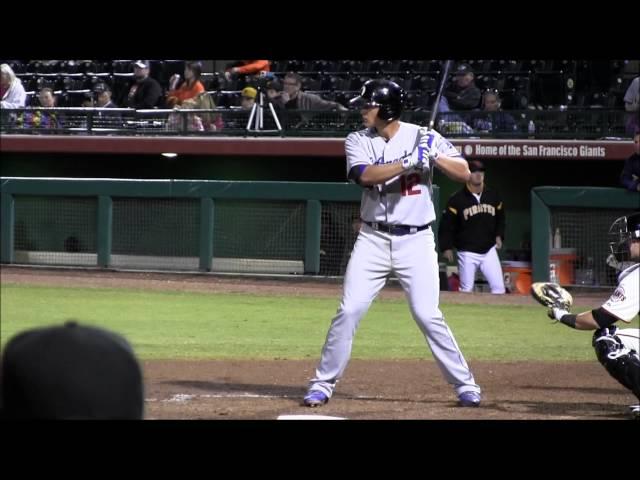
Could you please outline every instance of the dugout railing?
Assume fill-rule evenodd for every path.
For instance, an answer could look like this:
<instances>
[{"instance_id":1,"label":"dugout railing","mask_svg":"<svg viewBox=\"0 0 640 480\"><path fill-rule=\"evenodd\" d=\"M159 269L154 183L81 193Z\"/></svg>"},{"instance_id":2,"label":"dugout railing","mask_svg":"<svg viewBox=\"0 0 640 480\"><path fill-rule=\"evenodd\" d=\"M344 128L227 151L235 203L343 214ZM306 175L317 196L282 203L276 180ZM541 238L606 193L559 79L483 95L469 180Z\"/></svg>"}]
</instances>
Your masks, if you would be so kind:
<instances>
[{"instance_id":1,"label":"dugout railing","mask_svg":"<svg viewBox=\"0 0 640 480\"><path fill-rule=\"evenodd\" d=\"M264 132L247 130L250 112L237 108L217 108L212 110L164 109L137 110L131 109L69 108L29 108L1 110L0 131L6 134L35 134L149 136L171 135L190 136L211 136L280 135L290 137L310 136L319 137L344 137L349 133L363 127L359 111L318 111L278 110L277 114L283 131L275 132L276 124L268 110L264 114ZM466 112L443 112L438 115L436 127L441 133L449 137L474 138L602 139L607 137L626 138L630 136L626 131L625 122L628 114L624 110L607 108L585 109L572 107L552 110L515 110L495 112L470 111ZM426 126L430 118L430 111L425 109L403 111L402 120Z\"/></svg>"}]
</instances>

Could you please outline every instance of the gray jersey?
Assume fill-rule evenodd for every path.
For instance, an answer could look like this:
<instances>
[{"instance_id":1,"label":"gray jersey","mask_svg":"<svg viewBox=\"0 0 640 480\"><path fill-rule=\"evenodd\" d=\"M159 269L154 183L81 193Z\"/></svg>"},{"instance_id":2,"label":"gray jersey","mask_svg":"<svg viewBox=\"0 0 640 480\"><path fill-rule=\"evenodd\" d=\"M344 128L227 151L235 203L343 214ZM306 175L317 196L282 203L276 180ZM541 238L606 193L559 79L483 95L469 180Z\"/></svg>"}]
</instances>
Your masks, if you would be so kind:
<instances>
[{"instance_id":1,"label":"gray jersey","mask_svg":"<svg viewBox=\"0 0 640 480\"><path fill-rule=\"evenodd\" d=\"M640 307L640 264L636 264L620 272L618 286L611 296L601 307L620 319L628 323L639 313Z\"/></svg>"},{"instance_id":2,"label":"gray jersey","mask_svg":"<svg viewBox=\"0 0 640 480\"><path fill-rule=\"evenodd\" d=\"M412 169L388 181L383 185L364 189L361 204L361 218L365 221L399 225L420 226L433 222L436 216L429 190L429 171ZM428 131L414 124L401 122L397 132L388 142L373 129L366 129L352 133L346 138L345 145L347 161L347 174L356 165L375 165L399 162L410 156L418 156L418 145L434 145L439 153L451 157L462 157L456 148L447 140L434 130Z\"/></svg>"}]
</instances>

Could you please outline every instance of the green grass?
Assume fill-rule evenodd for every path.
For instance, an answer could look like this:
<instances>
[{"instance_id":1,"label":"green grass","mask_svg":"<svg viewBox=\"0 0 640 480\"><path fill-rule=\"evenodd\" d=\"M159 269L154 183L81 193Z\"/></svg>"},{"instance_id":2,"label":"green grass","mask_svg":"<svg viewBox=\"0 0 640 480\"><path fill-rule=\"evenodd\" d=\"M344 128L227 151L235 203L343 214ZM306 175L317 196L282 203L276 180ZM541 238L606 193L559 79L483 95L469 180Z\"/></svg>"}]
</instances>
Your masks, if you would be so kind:
<instances>
[{"instance_id":1,"label":"green grass","mask_svg":"<svg viewBox=\"0 0 640 480\"><path fill-rule=\"evenodd\" d=\"M87 324L105 327L121 333L130 340L140 358L220 358L291 359L318 358L332 317L339 305L336 299L300 297L262 296L110 289L60 288L7 284L1 284L1 331L2 347L14 334L27 328L55 324L73 318ZM523 360L593 360L594 356L591 346L591 332L574 331L562 325L552 325L541 307L519 306L460 305L443 304L442 309L459 345L467 359L508 361ZM352 358L403 359L432 358L424 339L410 315L406 300L375 302L362 321L355 338ZM636 317L632 326L639 325Z\"/></svg>"}]
</instances>

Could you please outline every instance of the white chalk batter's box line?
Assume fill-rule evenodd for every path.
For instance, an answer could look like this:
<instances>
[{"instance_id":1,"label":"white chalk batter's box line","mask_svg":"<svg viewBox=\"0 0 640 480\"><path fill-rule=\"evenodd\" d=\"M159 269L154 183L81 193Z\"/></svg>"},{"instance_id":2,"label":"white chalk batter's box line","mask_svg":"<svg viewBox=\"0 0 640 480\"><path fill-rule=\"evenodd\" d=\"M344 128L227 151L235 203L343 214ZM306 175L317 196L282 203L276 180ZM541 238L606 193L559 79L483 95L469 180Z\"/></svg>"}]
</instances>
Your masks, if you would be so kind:
<instances>
[{"instance_id":1,"label":"white chalk batter's box line","mask_svg":"<svg viewBox=\"0 0 640 480\"><path fill-rule=\"evenodd\" d=\"M273 399L279 399L298 398L298 396L290 395L263 395L244 392L242 393L231 393L209 394L175 394L167 399L147 398L145 402L183 403L194 399L209 398L250 398ZM351 398L359 400L393 400L383 396L356 395L351 397Z\"/></svg>"},{"instance_id":2,"label":"white chalk batter's box line","mask_svg":"<svg viewBox=\"0 0 640 480\"><path fill-rule=\"evenodd\" d=\"M170 398L166 399L149 398L144 400L147 402L180 403L190 401L194 399L209 398L259 398L268 399L291 398L297 398L297 396L289 395L266 395L247 393L222 393L218 394L173 394Z\"/></svg>"}]
</instances>

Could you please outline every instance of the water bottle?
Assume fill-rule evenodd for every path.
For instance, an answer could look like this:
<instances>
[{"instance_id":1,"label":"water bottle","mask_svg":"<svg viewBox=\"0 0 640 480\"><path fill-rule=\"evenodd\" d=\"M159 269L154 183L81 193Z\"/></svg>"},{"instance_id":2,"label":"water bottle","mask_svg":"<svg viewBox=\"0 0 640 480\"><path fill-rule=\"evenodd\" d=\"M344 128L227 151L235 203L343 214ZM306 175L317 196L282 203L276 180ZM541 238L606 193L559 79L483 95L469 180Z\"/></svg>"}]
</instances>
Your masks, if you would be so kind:
<instances>
[{"instance_id":1,"label":"water bottle","mask_svg":"<svg viewBox=\"0 0 640 480\"><path fill-rule=\"evenodd\" d=\"M588 257L587 262L587 267L585 271L585 284L588 285L593 285L594 283L595 278L594 273L594 261L593 257Z\"/></svg>"},{"instance_id":2,"label":"water bottle","mask_svg":"<svg viewBox=\"0 0 640 480\"><path fill-rule=\"evenodd\" d=\"M561 247L561 238L560 229L558 228L556 228L555 233L553 239L553 248L556 249L560 249Z\"/></svg>"},{"instance_id":3,"label":"water bottle","mask_svg":"<svg viewBox=\"0 0 640 480\"><path fill-rule=\"evenodd\" d=\"M530 120L528 124L528 132L530 136L533 136L535 133L535 125L533 121L534 120Z\"/></svg>"}]
</instances>

